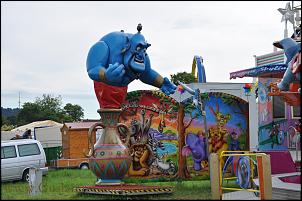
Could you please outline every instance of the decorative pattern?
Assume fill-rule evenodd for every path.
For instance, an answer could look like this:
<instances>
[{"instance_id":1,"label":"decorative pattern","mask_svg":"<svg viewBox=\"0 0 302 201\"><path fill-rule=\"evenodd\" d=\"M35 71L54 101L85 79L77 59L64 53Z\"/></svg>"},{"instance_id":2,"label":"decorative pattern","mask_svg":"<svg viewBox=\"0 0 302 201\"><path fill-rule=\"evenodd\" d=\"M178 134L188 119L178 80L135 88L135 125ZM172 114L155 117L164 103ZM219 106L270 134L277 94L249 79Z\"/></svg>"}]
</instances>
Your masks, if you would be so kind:
<instances>
[{"instance_id":1,"label":"decorative pattern","mask_svg":"<svg viewBox=\"0 0 302 201\"><path fill-rule=\"evenodd\" d=\"M123 184L119 185L107 185L89 186L85 186L74 188L74 191L80 193L94 194L98 194L123 195L121 196L130 195L136 195L157 194L161 194L172 193L174 188L175 187L169 186L148 186L140 185L126 184Z\"/></svg>"},{"instance_id":2,"label":"decorative pattern","mask_svg":"<svg viewBox=\"0 0 302 201\"><path fill-rule=\"evenodd\" d=\"M127 159L122 159L116 160L118 159L114 158L113 157L114 161L113 163L112 159L91 159L90 162L90 166L92 171L98 178L105 179L119 179L123 178L126 174L128 170L129 166L129 160Z\"/></svg>"}]
</instances>

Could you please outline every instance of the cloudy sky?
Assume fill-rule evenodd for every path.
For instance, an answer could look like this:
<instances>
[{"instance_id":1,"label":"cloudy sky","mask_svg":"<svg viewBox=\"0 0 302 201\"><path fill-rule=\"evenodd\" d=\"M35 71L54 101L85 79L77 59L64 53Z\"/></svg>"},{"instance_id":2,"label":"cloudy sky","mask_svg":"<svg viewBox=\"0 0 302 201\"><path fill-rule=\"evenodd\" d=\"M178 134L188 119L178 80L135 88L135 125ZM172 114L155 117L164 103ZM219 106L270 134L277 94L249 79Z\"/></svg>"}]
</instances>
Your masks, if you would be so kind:
<instances>
[{"instance_id":1,"label":"cloudy sky","mask_svg":"<svg viewBox=\"0 0 302 201\"><path fill-rule=\"evenodd\" d=\"M276 9L285 7L287 1L257 1L253 2L239 1L233 2L229 1L223 2L208 1L198 2L161 2L117 2L63 2L59 1L51 2L9 2L1 1L1 107L17 108L19 104L19 91L21 95L21 107L23 102L34 102L36 97L40 97L44 94L50 94L55 97L62 95L63 106L68 102L80 105L84 110L85 118L100 118L97 112L98 104L94 94L93 84L86 71L86 59L89 48L104 35L110 32L124 30L129 33L136 33L136 27L139 22L144 26L142 32L148 42L152 44L148 51L152 67L163 76L170 78L170 74L186 71L191 73L192 63L194 55L202 56L204 60L207 82L251 82L252 78L229 80L229 73L247 68L254 67L254 55L260 55L269 53L273 51L272 42L283 38L284 22L281 22L282 15ZM128 91L155 88L136 80L129 85ZM290 23L288 27L290 36L293 30Z\"/></svg>"}]
</instances>

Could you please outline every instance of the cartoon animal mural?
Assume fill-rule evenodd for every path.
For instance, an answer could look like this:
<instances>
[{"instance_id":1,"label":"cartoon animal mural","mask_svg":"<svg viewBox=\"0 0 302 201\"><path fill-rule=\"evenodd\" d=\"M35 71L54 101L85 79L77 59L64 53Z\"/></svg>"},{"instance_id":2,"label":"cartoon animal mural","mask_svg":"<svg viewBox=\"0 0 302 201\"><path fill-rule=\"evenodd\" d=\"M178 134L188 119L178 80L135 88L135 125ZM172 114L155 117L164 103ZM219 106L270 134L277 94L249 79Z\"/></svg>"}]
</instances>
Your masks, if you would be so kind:
<instances>
[{"instance_id":1,"label":"cartoon animal mural","mask_svg":"<svg viewBox=\"0 0 302 201\"><path fill-rule=\"evenodd\" d=\"M194 157L190 143L197 145L199 151L196 152L201 154L201 150L205 150L206 153L211 153L214 152L219 153L224 150L248 150L248 113L248 102L238 97L228 94L220 92L209 92L205 99L203 101L205 105L206 117L206 121L208 128L208 142L202 143L207 138L204 132L204 122L202 117L193 120L191 126L188 128L186 136L186 144L183 148L182 154L186 156L187 166L192 176L207 174L208 167L207 154L206 155L200 163L199 157ZM186 122L190 120L189 115L186 115ZM190 139L194 139L192 143Z\"/></svg>"},{"instance_id":2,"label":"cartoon animal mural","mask_svg":"<svg viewBox=\"0 0 302 201\"><path fill-rule=\"evenodd\" d=\"M220 104L216 103L216 111L212 108L214 107L209 106L209 108L211 112L215 117L217 125L210 128L209 129L209 152L212 153L212 152L217 153L215 152L220 153L221 150L227 150L228 146L227 145L227 139L226 139L229 134L227 129L224 127L227 122L231 119L231 115L227 113L228 114L222 114L219 110L219 105Z\"/></svg>"},{"instance_id":3,"label":"cartoon animal mural","mask_svg":"<svg viewBox=\"0 0 302 201\"><path fill-rule=\"evenodd\" d=\"M168 112L169 108L176 104L174 100L160 92L152 91L136 91L132 92L129 92L125 101L122 106L123 112L119 120L130 126L129 127L131 132L130 143L128 144L133 160L128 172L129 176L152 177L160 175L167 176L172 176L177 172L176 157L177 141L175 120L170 118ZM162 128L163 121L167 122ZM175 147L174 151L168 147ZM163 99L167 99L164 104ZM165 155L160 153L165 152Z\"/></svg>"},{"instance_id":4,"label":"cartoon animal mural","mask_svg":"<svg viewBox=\"0 0 302 201\"><path fill-rule=\"evenodd\" d=\"M186 156L187 156L190 154L192 154L193 162L194 160L194 164L193 166L194 170L198 171L202 169L201 162L205 160L207 160L206 140L206 138L205 137L201 135L197 135L192 133L190 133L186 135L186 140L185 138L186 144L187 145L183 147L182 154Z\"/></svg>"},{"instance_id":5,"label":"cartoon animal mural","mask_svg":"<svg viewBox=\"0 0 302 201\"><path fill-rule=\"evenodd\" d=\"M129 175L137 176L141 176L148 175L150 171L149 167L151 163L149 162L151 157L152 157L152 152L151 147L147 144L148 140L148 131L150 127L152 120L153 114L150 114L148 119L145 120L145 110L143 109L140 111L141 115L140 121L134 119L131 121L130 132L131 130L130 138L130 142L128 145L130 149L130 154L132 157L132 163L131 163L129 171L128 170Z\"/></svg>"},{"instance_id":6,"label":"cartoon animal mural","mask_svg":"<svg viewBox=\"0 0 302 201\"><path fill-rule=\"evenodd\" d=\"M130 152L133 160L128 173L133 176L148 176L149 174L154 172L154 168L158 168L159 172L167 175L171 175L175 174L176 170L175 164L171 160L167 161L164 161L162 156L158 155L158 149L165 150L163 143L156 139L155 134L148 133L152 122L152 118L154 114L150 114L148 119L145 120L145 113L146 113L145 109L141 109L141 121L133 120L131 122L131 130L130 145L128 145L130 148Z\"/></svg>"},{"instance_id":7,"label":"cartoon animal mural","mask_svg":"<svg viewBox=\"0 0 302 201\"><path fill-rule=\"evenodd\" d=\"M158 91L141 90L137 91L128 92L127 97L122 106L123 112L120 117L120 122L126 124L130 128L131 134L129 147L131 147L132 156L134 161L129 171L129 176L134 176L147 178L164 177L170 178L176 175L178 170L178 143L179 137L177 131L177 113L171 113L171 108L177 104L175 100ZM237 98L229 95L214 92L209 94L209 99L205 101L205 105L208 127L212 129L212 134L223 136L225 141L219 150L226 150L232 146L235 149L245 150L247 148L248 128L245 119L238 109L239 105L246 111L248 108L247 102L242 101L235 104L229 104L224 102L222 96L225 96L232 100ZM185 146L182 151L187 161L186 166L192 177L200 175L208 174L207 155L207 144L205 134L203 131L204 122L201 116L192 121L186 133L185 139ZM185 122L190 121L192 114L185 113ZM158 128L163 119L166 127ZM237 133L233 137L227 134L233 131ZM212 149L216 146L221 146L215 144L213 139ZM198 111L195 107L196 111L193 109L193 115ZM193 104L193 100L189 100L190 103ZM217 122L217 117L221 120Z\"/></svg>"}]
</instances>

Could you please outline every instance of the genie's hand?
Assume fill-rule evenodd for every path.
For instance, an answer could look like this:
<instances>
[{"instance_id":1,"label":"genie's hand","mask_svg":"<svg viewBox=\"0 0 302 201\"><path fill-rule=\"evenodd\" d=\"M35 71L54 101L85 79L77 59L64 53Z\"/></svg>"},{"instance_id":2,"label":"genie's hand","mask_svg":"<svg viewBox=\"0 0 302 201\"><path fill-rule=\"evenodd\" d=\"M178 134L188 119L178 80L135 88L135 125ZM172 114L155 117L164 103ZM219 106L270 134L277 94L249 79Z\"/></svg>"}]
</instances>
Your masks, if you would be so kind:
<instances>
[{"instance_id":1,"label":"genie's hand","mask_svg":"<svg viewBox=\"0 0 302 201\"><path fill-rule=\"evenodd\" d=\"M115 64L109 64L109 66L105 73L105 76L106 80L112 83L116 83L118 84L122 82L123 77L125 73L125 69L123 68L125 68L123 64L120 64L116 62Z\"/></svg>"},{"instance_id":2,"label":"genie's hand","mask_svg":"<svg viewBox=\"0 0 302 201\"><path fill-rule=\"evenodd\" d=\"M177 87L171 82L169 80L166 76L164 79L164 81L161 88L160 88L162 92L166 94L167 95L173 94L175 91Z\"/></svg>"}]
</instances>

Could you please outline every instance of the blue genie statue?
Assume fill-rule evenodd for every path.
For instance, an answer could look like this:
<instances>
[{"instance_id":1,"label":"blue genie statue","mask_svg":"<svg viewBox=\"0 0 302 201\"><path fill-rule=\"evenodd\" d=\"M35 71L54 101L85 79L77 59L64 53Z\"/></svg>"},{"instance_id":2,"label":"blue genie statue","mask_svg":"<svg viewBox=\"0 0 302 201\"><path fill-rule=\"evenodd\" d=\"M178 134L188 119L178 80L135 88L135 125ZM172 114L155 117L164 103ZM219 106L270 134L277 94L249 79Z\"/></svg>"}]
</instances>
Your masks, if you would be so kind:
<instances>
[{"instance_id":1,"label":"blue genie statue","mask_svg":"<svg viewBox=\"0 0 302 201\"><path fill-rule=\"evenodd\" d=\"M273 43L273 45L279 48L284 49L284 53L286 58L285 63L287 65L287 69L284 74L282 80L277 85L278 88L282 91L288 91L289 89L289 84L293 83L294 82L299 82L300 78L300 73L299 73L301 66L301 43L296 42L296 41L291 38L285 38L280 41L277 41Z\"/></svg>"},{"instance_id":2,"label":"blue genie statue","mask_svg":"<svg viewBox=\"0 0 302 201\"><path fill-rule=\"evenodd\" d=\"M144 37L141 33L142 25L138 23L136 34L125 33L123 30L119 32L112 32L102 37L97 43L93 45L89 51L86 63L88 75L94 82L94 89L101 108L119 108L127 93L127 87L133 80L138 79L147 84L160 88L162 92L167 95L174 94L176 87L167 77L163 78L161 75L151 68L150 59L146 51L151 44L147 43Z\"/></svg>"}]
</instances>

